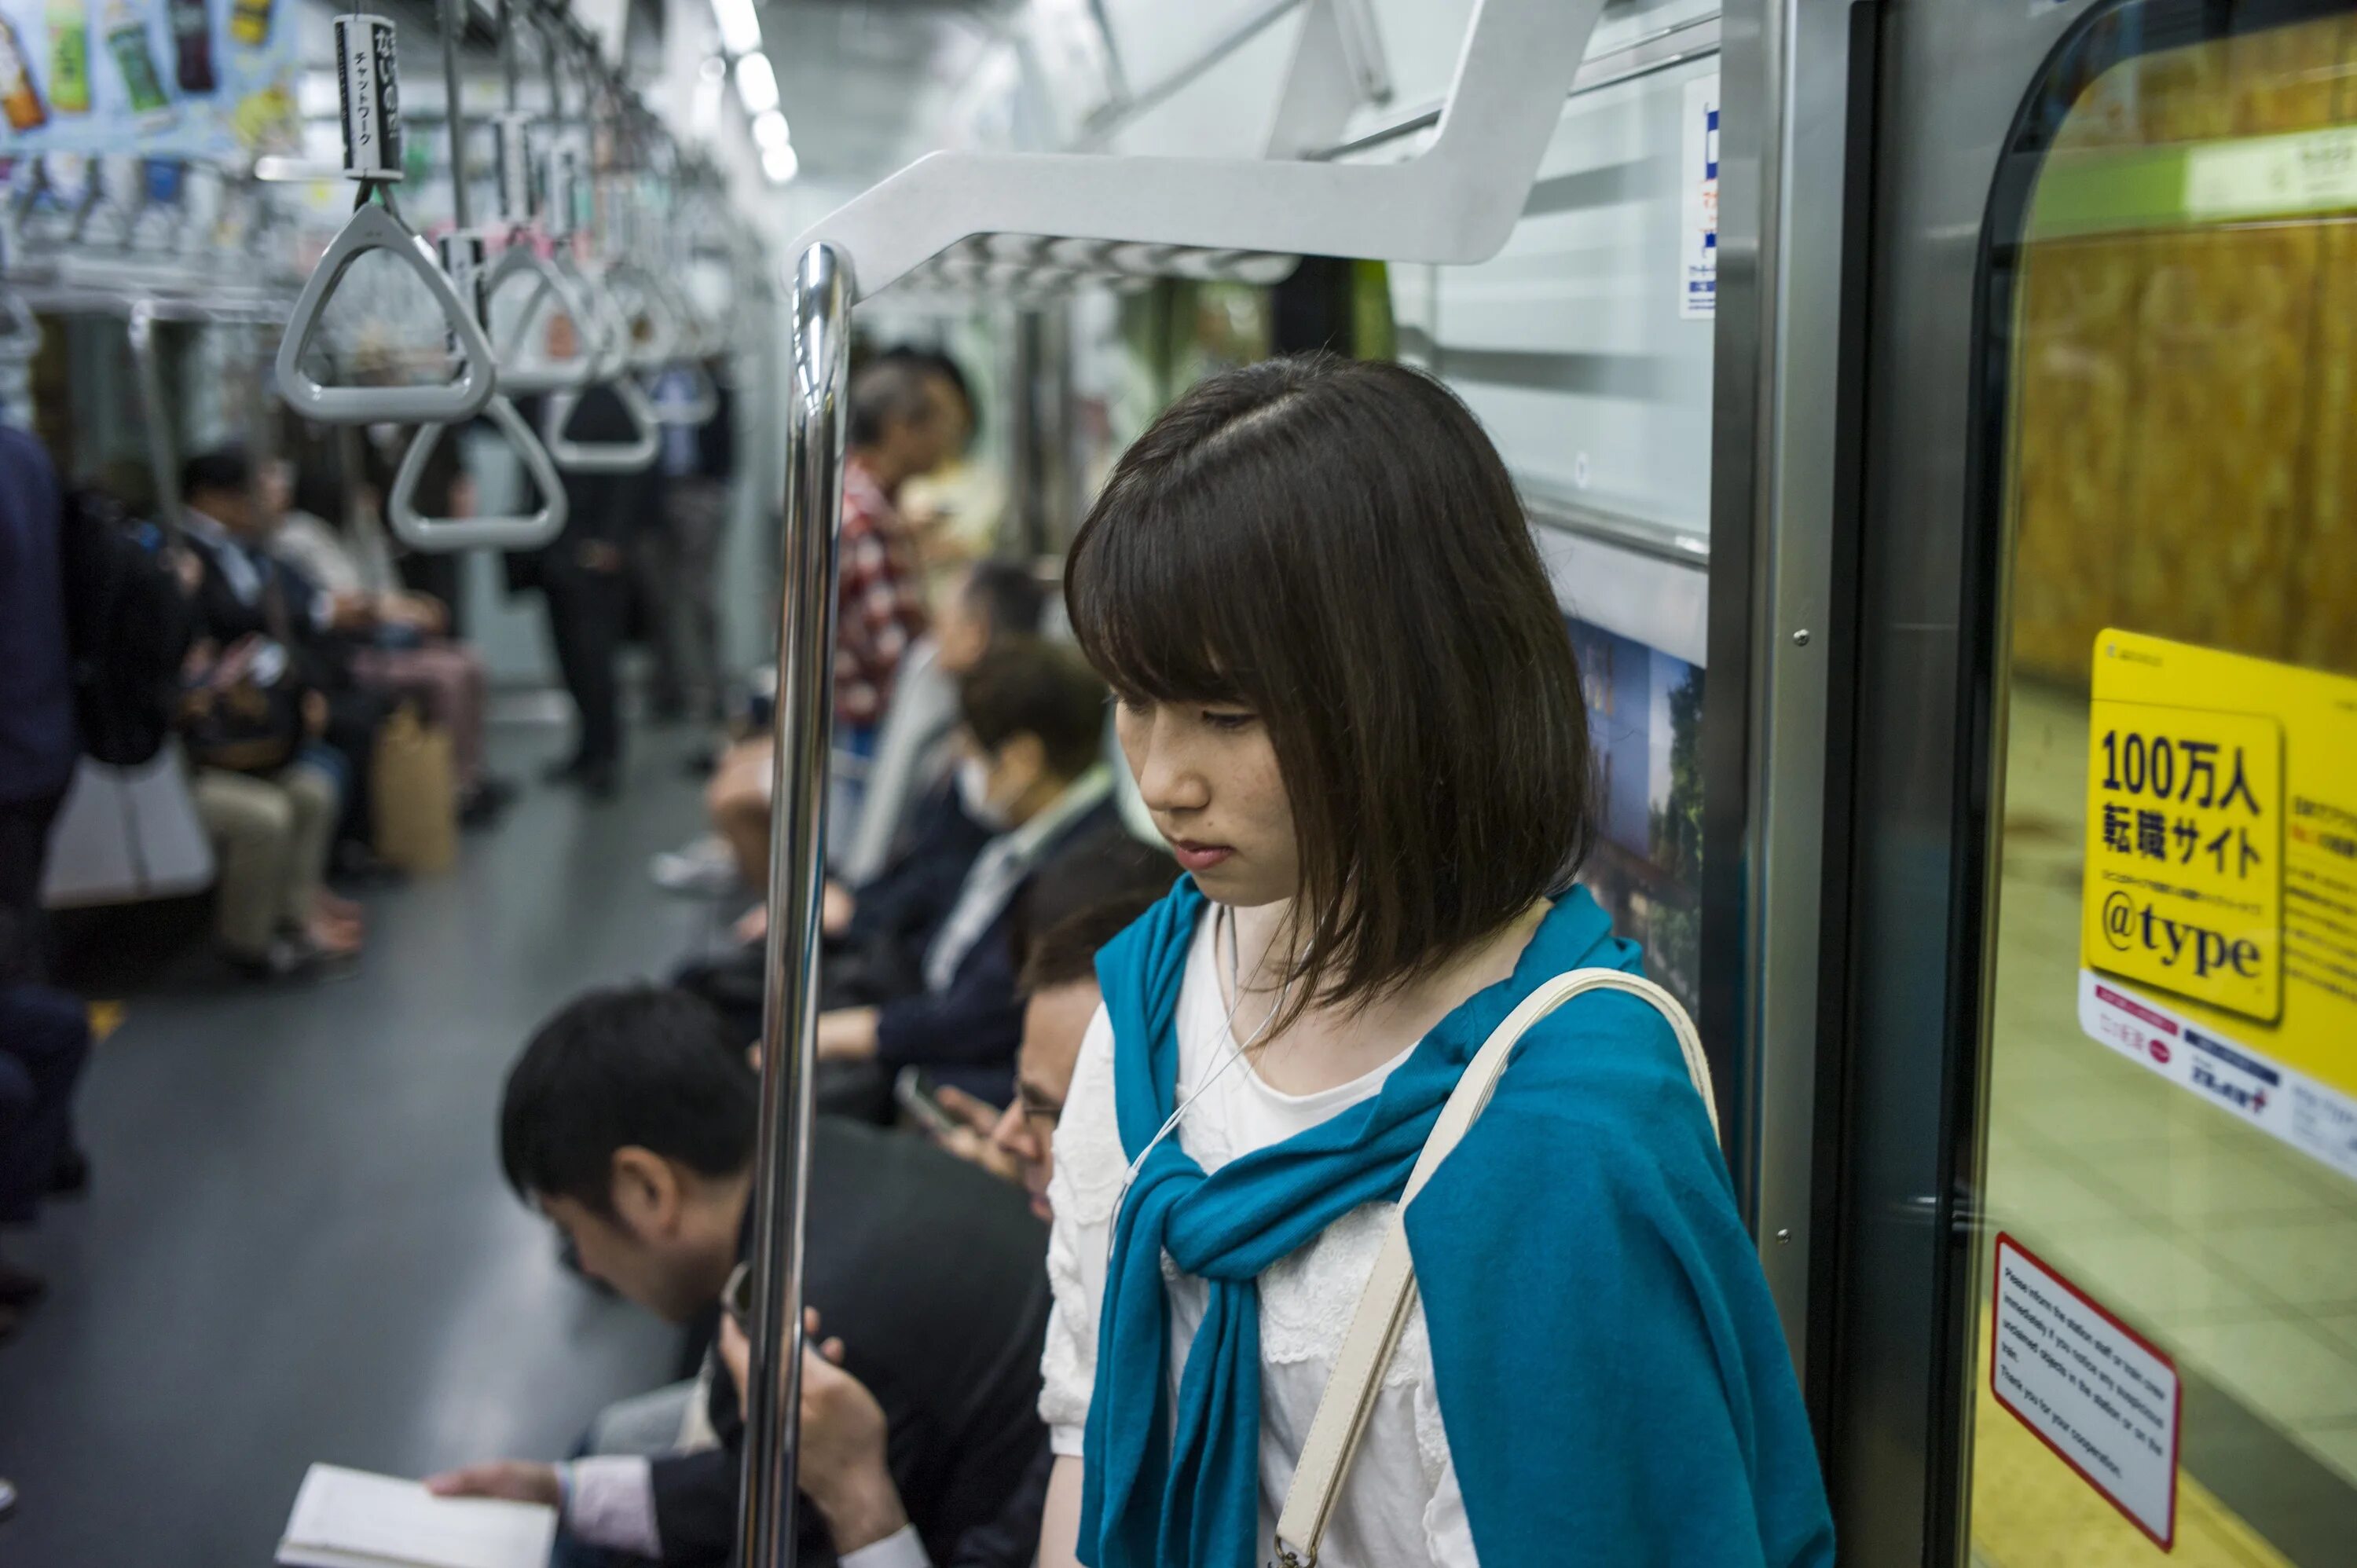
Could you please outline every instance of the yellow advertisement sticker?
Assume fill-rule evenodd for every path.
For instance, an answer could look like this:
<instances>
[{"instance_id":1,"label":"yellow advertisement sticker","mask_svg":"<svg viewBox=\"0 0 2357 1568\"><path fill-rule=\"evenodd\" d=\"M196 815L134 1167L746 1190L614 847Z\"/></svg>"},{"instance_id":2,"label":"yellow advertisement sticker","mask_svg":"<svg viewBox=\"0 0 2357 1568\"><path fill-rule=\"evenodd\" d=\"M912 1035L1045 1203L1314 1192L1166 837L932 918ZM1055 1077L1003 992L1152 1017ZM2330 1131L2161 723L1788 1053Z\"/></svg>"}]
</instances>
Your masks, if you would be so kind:
<instances>
[{"instance_id":1,"label":"yellow advertisement sticker","mask_svg":"<svg viewBox=\"0 0 2357 1568\"><path fill-rule=\"evenodd\" d=\"M2087 1034L2357 1177L2357 680L2124 631L2104 630L2093 644L2082 943L2081 1020Z\"/></svg>"},{"instance_id":2,"label":"yellow advertisement sticker","mask_svg":"<svg viewBox=\"0 0 2357 1568\"><path fill-rule=\"evenodd\" d=\"M2255 1019L2272 1023L2280 1014L2282 982L2283 801L2281 725L2272 714L2096 699L2092 707L2083 951L2089 964Z\"/></svg>"}]
</instances>

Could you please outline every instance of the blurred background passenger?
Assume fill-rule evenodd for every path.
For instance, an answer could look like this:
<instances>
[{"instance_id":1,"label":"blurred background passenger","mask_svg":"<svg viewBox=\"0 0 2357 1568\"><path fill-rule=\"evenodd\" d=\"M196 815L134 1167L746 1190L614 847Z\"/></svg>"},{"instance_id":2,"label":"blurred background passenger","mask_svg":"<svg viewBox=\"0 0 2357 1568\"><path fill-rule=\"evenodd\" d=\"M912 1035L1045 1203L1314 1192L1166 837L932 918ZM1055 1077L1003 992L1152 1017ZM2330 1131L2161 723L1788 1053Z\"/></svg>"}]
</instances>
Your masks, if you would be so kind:
<instances>
[{"instance_id":1,"label":"blurred background passenger","mask_svg":"<svg viewBox=\"0 0 2357 1568\"><path fill-rule=\"evenodd\" d=\"M1033 635L1040 625L1047 592L1028 569L1011 562L984 561L968 567L942 599L933 632L912 646L904 659L858 804L838 881L831 885L830 905L840 905L849 886L876 878L911 849L926 818L925 802L944 788L954 765L959 683L1000 637ZM651 870L658 884L677 891L712 894L767 888L774 741L766 734L739 742L725 753L705 792L714 834L682 850L658 856Z\"/></svg>"},{"instance_id":2,"label":"blurred background passenger","mask_svg":"<svg viewBox=\"0 0 2357 1568\"><path fill-rule=\"evenodd\" d=\"M189 459L182 481L183 532L202 567L197 596L199 639L189 653L183 715L197 807L215 842L219 862L215 929L221 954L242 972L270 979L359 954L364 935L360 909L327 889L325 879L342 805L364 775L373 749L371 711L347 701L340 727L325 686L336 674L316 639L340 612L330 597L268 553L250 464L241 451L221 449Z\"/></svg>"},{"instance_id":3,"label":"blurred background passenger","mask_svg":"<svg viewBox=\"0 0 2357 1568\"><path fill-rule=\"evenodd\" d=\"M0 919L12 914L29 929L38 912L51 826L63 803L79 755L61 561L62 509L58 479L47 454L34 436L0 425Z\"/></svg>"},{"instance_id":4,"label":"blurred background passenger","mask_svg":"<svg viewBox=\"0 0 2357 1568\"><path fill-rule=\"evenodd\" d=\"M654 512L656 477L651 474L592 474L564 472L561 477L568 510L565 528L550 544L508 556L510 589L539 588L544 597L554 651L577 720L576 744L569 757L544 770L548 782L576 784L593 799L610 799L619 789L623 740L618 660L627 625L630 600L624 573L631 540ZM634 438L637 429L619 394L600 382L579 392L563 429L567 439L582 443L622 443ZM574 326L561 313L549 318L550 358L569 360L575 353ZM539 427L543 405L535 400L527 416Z\"/></svg>"},{"instance_id":5,"label":"blurred background passenger","mask_svg":"<svg viewBox=\"0 0 2357 1568\"><path fill-rule=\"evenodd\" d=\"M633 560L653 624L651 703L655 717L718 721L723 715L717 596L718 561L728 519L734 456L735 403L725 361L716 356L699 366L716 400L708 417L694 424L682 419L682 405L691 394L693 378L683 369L667 370L656 378L651 395L663 422L657 466L661 504L636 536Z\"/></svg>"},{"instance_id":6,"label":"blurred background passenger","mask_svg":"<svg viewBox=\"0 0 2357 1568\"><path fill-rule=\"evenodd\" d=\"M478 650L450 638L451 610L443 600L405 588L394 569L381 518L370 499L346 489L323 442L306 454L302 467L283 460L266 466L263 474L264 504L274 520L268 548L342 607L338 624L346 635L345 657L361 685L416 703L425 720L449 736L460 819L473 824L490 820L512 795L511 787L486 771L483 756L488 672Z\"/></svg>"}]
</instances>

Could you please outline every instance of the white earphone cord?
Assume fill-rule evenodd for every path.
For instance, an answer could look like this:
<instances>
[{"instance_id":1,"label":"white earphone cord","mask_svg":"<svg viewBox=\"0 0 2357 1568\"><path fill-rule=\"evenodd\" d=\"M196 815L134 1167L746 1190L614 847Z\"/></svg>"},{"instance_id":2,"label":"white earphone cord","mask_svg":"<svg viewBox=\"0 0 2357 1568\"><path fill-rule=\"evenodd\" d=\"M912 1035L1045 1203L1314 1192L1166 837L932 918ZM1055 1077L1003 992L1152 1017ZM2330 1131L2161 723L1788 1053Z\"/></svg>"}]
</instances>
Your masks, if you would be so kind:
<instances>
[{"instance_id":1,"label":"white earphone cord","mask_svg":"<svg viewBox=\"0 0 2357 1568\"><path fill-rule=\"evenodd\" d=\"M1247 1040L1235 1044L1232 1026L1243 1001L1239 947L1233 913L1222 905L1214 918L1225 920L1229 952L1230 988L1232 995L1221 1032L1232 1046L1227 1058L1177 1107L1126 1170L1112 1209L1108 1228L1108 1259L1125 1200L1144 1164L1159 1144L1168 1138L1192 1107L1256 1046L1282 1011L1289 996L1293 977L1288 970L1271 1008Z\"/></svg>"}]
</instances>

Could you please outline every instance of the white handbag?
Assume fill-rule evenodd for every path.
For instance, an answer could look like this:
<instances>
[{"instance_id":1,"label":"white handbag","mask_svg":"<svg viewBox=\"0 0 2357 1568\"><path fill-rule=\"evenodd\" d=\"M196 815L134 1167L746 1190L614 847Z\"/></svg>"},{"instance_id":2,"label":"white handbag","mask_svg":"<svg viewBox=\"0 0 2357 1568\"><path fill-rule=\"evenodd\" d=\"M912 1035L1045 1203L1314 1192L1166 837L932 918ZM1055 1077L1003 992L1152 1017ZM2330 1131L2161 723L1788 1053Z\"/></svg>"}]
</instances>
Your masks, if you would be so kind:
<instances>
[{"instance_id":1,"label":"white handbag","mask_svg":"<svg viewBox=\"0 0 2357 1568\"><path fill-rule=\"evenodd\" d=\"M1716 1138L1720 1131L1708 1065L1695 1026L1674 997L1651 981L1616 970L1588 968L1560 974L1534 990L1494 1031L1472 1059L1446 1103L1408 1179L1367 1284L1361 1296L1308 1435L1276 1529L1274 1545L1278 1568L1313 1568L1340 1488L1372 1412L1382 1378L1408 1317L1417 1287L1404 1225L1405 1211L1489 1102L1517 1042L1527 1030L1569 1000L1589 990L1616 989L1641 997L1664 1015L1675 1034L1690 1079L1704 1102Z\"/></svg>"}]
</instances>

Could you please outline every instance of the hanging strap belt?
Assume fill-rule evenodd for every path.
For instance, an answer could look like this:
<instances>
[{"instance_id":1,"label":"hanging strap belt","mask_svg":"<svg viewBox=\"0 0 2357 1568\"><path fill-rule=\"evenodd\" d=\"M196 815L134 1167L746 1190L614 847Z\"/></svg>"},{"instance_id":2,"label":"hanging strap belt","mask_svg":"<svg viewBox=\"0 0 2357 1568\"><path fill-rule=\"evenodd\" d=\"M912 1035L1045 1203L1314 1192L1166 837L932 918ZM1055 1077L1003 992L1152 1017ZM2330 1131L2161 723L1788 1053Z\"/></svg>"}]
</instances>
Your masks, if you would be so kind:
<instances>
[{"instance_id":1,"label":"hanging strap belt","mask_svg":"<svg viewBox=\"0 0 2357 1568\"><path fill-rule=\"evenodd\" d=\"M1616 970L1587 969L1560 974L1534 991L1496 1029L1477 1053L1445 1105L1409 1177L1370 1277L1361 1296L1304 1444L1275 1532L1275 1555L1279 1568L1313 1568L1345 1478L1371 1417L1383 1376L1415 1302L1416 1284L1405 1225L1405 1210L1485 1109L1523 1035L1562 1004L1588 991L1617 990L1638 996L1658 1009L1673 1026L1691 1083L1703 1100L1716 1138L1719 1132L1710 1070L1695 1026L1674 996L1651 981Z\"/></svg>"}]
</instances>

